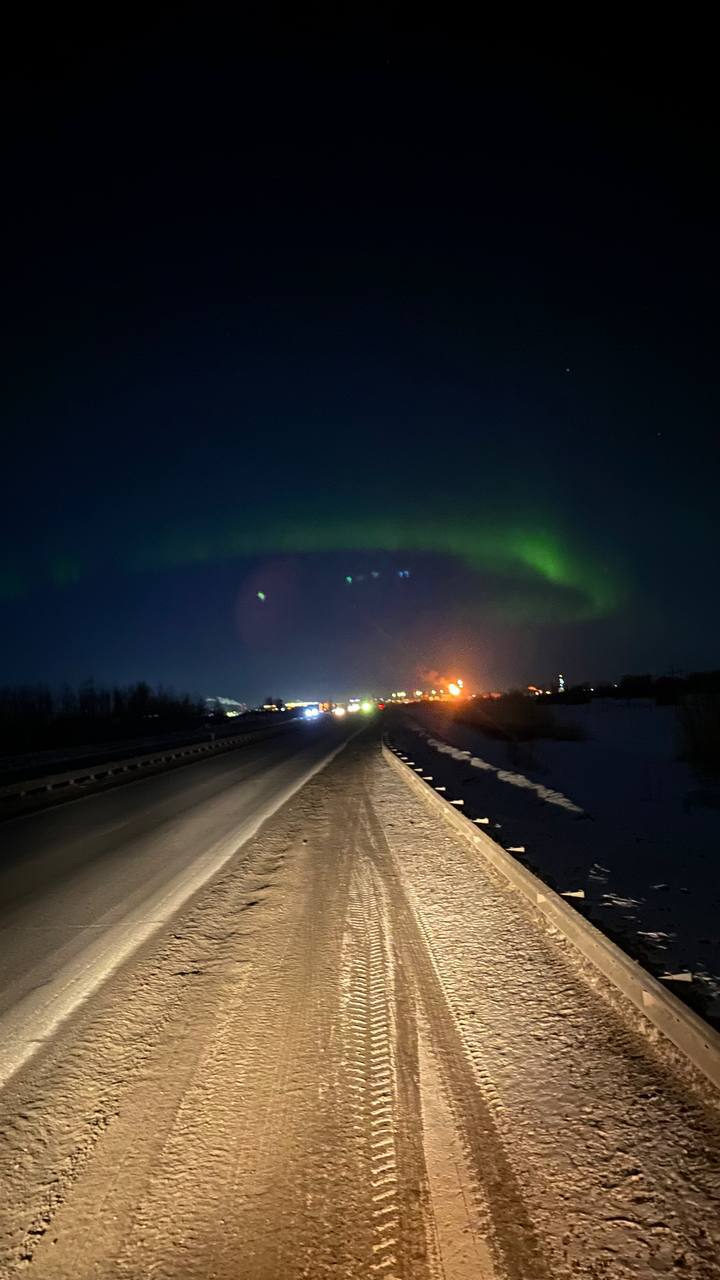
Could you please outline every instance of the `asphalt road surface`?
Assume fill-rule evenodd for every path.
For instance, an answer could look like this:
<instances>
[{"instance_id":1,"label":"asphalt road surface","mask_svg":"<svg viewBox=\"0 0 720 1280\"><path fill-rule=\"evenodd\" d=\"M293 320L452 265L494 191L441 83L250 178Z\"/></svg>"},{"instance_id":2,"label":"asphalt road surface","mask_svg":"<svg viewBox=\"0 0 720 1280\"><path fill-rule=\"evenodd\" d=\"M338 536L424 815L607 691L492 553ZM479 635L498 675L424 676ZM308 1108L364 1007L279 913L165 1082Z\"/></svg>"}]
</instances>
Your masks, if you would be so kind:
<instances>
[{"instance_id":1,"label":"asphalt road surface","mask_svg":"<svg viewBox=\"0 0 720 1280\"><path fill-rule=\"evenodd\" d=\"M276 737L102 793L0 824L0 1087L80 1001L84 999L238 849L239 845L347 738L348 729L324 721L319 724L301 724Z\"/></svg>"},{"instance_id":2,"label":"asphalt road surface","mask_svg":"<svg viewBox=\"0 0 720 1280\"><path fill-rule=\"evenodd\" d=\"M718 1280L719 1123L717 1103L577 960L386 765L371 732L356 738L241 846L243 837L338 741L339 727L298 753L286 741L259 745L246 756L207 762L12 824L14 842L1 882L11 887L1 1028L31 1027L36 999L58 972L90 973L90 988L31 1046L0 1094L0 1275L61 1279L297 1280L301 1277L386 1277L457 1280L646 1280L660 1276ZM104 971L96 960L94 930L106 938ZM196 887L176 908L168 886Z\"/></svg>"}]
</instances>

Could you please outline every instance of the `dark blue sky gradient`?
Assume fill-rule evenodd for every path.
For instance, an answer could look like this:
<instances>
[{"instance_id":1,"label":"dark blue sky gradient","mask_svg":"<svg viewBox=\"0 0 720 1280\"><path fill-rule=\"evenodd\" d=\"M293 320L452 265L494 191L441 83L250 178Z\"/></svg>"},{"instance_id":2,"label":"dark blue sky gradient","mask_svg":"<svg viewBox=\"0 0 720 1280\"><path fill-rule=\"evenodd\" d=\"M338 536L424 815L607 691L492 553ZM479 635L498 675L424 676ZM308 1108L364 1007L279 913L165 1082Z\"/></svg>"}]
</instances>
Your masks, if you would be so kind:
<instances>
[{"instance_id":1,"label":"dark blue sky gradient","mask_svg":"<svg viewBox=\"0 0 720 1280\"><path fill-rule=\"evenodd\" d=\"M6 165L3 415L8 435L2 509L0 680L141 679L255 700L272 689L287 696L383 689L459 665L485 687L546 678L561 665L574 678L719 665L715 590L718 384L716 375L717 203L702 97L688 95L683 62L674 76L649 79L639 62L583 61L583 52L392 37L347 44L249 42L229 57L221 40L171 45L152 35L77 51L62 65L32 56L4 85L6 108L17 123ZM271 527L291 510L320 529L338 509L361 520L462 518L509 528L547 524L622 587L620 604L602 619L552 623L553 587L523 582L524 616L511 621L515 582L442 556L354 551L231 559L211 555L151 572L137 568L149 548L223 527ZM376 568L383 577L347 588L343 576Z\"/></svg>"}]
</instances>

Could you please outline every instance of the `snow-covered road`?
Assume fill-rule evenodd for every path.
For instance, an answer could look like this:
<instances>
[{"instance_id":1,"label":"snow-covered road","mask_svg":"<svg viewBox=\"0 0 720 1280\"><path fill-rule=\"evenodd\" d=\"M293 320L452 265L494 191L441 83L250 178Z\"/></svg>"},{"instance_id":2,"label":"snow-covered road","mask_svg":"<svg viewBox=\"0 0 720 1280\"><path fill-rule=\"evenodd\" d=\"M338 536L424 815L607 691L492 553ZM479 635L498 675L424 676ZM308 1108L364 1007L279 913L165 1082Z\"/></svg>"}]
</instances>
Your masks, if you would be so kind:
<instances>
[{"instance_id":1,"label":"snow-covered road","mask_svg":"<svg viewBox=\"0 0 720 1280\"><path fill-rule=\"evenodd\" d=\"M720 1182L720 1122L716 1100L703 1092L578 963L383 762L377 741L363 735L301 789L180 913L69 1020L0 1095L0 1275L46 1278L274 1280L326 1276L466 1280L619 1280L681 1275L703 1280L720 1277L716 1215Z\"/></svg>"}]
</instances>

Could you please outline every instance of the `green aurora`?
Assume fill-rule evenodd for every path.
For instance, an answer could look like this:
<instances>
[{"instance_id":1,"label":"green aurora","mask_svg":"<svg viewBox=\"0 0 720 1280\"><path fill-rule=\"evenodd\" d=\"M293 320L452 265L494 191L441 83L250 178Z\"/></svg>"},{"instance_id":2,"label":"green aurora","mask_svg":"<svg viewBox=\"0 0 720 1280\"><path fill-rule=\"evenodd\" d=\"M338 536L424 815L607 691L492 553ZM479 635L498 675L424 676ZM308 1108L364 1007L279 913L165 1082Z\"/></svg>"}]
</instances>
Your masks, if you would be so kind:
<instances>
[{"instance_id":1,"label":"green aurora","mask_svg":"<svg viewBox=\"0 0 720 1280\"><path fill-rule=\"evenodd\" d=\"M570 622L597 619L611 614L619 606L623 593L619 575L552 530L539 524L501 527L496 519L486 525L463 518L426 521L418 516L394 519L332 516L327 519L315 514L259 522L253 529L230 524L194 529L177 529L153 539L136 548L127 548L117 559L124 571L147 572L260 556L383 552L387 553L447 555L470 570L504 580L493 611L510 621ZM57 552L40 572L31 574L9 569L0 575L0 594L6 597L22 594L48 581L57 587L69 586L92 574L92 564L67 551Z\"/></svg>"},{"instance_id":2,"label":"green aurora","mask_svg":"<svg viewBox=\"0 0 720 1280\"><path fill-rule=\"evenodd\" d=\"M496 610L509 619L537 618L540 608L547 621L591 620L609 615L618 607L622 594L619 577L548 529L519 526L500 528L495 521L489 527L464 519L433 521L410 517L396 520L368 517L309 520L307 516L276 521L252 530L227 525L211 531L181 531L142 549L134 562L135 569L158 569L264 555L380 552L443 555L456 559L469 570L506 579L506 588ZM544 610L537 588L547 589Z\"/></svg>"}]
</instances>

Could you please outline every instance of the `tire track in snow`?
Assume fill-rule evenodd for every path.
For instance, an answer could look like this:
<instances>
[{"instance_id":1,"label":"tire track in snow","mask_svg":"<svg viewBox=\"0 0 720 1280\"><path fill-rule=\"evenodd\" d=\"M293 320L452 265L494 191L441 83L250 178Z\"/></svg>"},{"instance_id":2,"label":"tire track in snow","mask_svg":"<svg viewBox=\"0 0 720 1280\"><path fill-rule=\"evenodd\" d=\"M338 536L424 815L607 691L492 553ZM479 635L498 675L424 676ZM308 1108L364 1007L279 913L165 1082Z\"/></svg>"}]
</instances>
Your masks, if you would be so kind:
<instances>
[{"instance_id":1,"label":"tire track in snow","mask_svg":"<svg viewBox=\"0 0 720 1280\"><path fill-rule=\"evenodd\" d=\"M366 799L364 815L373 837L373 858L391 903L396 946L412 979L418 1005L422 1010L439 1068L443 1092L466 1161L473 1202L467 1220L478 1228L477 1254L482 1258L489 1244L495 1269L506 1280L550 1280L550 1273L533 1226L500 1127L502 1107L486 1072L469 1058L457 1024L451 1010L426 939L396 871L392 854L374 806Z\"/></svg>"}]
</instances>

